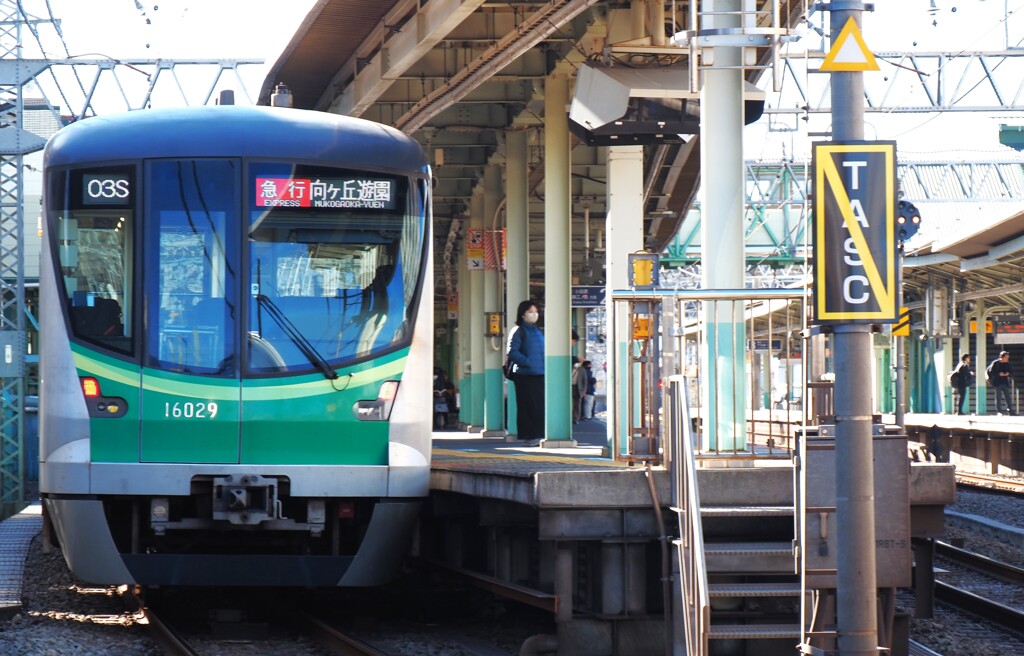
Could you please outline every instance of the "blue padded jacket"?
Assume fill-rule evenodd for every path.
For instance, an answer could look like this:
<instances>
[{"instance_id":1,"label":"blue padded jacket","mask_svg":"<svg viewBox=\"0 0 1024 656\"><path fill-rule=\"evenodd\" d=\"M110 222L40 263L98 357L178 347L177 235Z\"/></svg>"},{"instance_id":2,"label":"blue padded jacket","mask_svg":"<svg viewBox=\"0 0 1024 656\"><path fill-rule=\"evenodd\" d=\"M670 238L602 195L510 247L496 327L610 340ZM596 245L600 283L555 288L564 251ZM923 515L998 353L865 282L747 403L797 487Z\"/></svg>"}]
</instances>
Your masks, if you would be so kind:
<instances>
[{"instance_id":1,"label":"blue padded jacket","mask_svg":"<svg viewBox=\"0 0 1024 656\"><path fill-rule=\"evenodd\" d=\"M516 373L524 375L544 375L545 371L544 367L545 359L544 334L535 324L524 324L513 331L509 352L509 359L517 365Z\"/></svg>"}]
</instances>

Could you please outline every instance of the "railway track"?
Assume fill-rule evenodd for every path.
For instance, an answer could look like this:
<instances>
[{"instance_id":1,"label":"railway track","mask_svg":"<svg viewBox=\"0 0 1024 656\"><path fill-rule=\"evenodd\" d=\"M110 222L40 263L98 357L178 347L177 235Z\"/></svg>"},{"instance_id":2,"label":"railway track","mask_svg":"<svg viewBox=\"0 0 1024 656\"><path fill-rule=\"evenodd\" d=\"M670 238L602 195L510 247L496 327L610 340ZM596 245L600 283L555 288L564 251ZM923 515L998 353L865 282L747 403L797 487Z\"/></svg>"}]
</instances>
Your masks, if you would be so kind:
<instances>
[{"instance_id":1,"label":"railway track","mask_svg":"<svg viewBox=\"0 0 1024 656\"><path fill-rule=\"evenodd\" d=\"M149 626L151 636L165 656L203 656L240 653L239 644L244 645L241 650L250 653L275 653L273 643L257 625L249 630L250 636L244 627L229 638L223 639L190 636L190 632L167 618L145 603L140 594L136 593L133 602L143 613ZM325 653L340 656L389 656L389 654L311 614L300 611L293 613L287 610L285 614L291 616L291 623L298 626L303 635L309 637L309 654L319 656ZM292 639L288 639L288 653L298 655L302 648Z\"/></svg>"},{"instance_id":2,"label":"railway track","mask_svg":"<svg viewBox=\"0 0 1024 656\"><path fill-rule=\"evenodd\" d=\"M958 586L937 580L935 586L935 595L937 599L971 613L1009 630L1021 633L1024 629L1024 613L1020 610ZM1020 587L1024 586L1024 569L1011 565L941 542L936 542L936 556L947 559L974 572Z\"/></svg>"}]
</instances>

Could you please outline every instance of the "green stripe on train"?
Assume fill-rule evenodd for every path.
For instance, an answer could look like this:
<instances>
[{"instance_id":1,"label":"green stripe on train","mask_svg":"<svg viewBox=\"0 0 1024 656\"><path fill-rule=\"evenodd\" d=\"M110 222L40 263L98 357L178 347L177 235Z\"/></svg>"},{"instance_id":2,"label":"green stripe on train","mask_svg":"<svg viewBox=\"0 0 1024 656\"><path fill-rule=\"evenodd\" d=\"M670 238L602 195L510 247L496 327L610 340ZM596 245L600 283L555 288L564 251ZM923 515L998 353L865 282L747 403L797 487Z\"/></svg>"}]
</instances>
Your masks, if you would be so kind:
<instances>
[{"instance_id":1,"label":"green stripe on train","mask_svg":"<svg viewBox=\"0 0 1024 656\"><path fill-rule=\"evenodd\" d=\"M331 382L318 373L288 378L247 379L212 378L148 369L74 345L72 349L79 374L96 377L105 396L123 397L129 408L124 417L91 420L91 455L96 462L187 462L235 464L386 465L388 461L388 422L364 422L355 420L351 408L357 400L376 398L381 381L400 379L410 350L403 349L370 361L339 369L339 378Z\"/></svg>"}]
</instances>

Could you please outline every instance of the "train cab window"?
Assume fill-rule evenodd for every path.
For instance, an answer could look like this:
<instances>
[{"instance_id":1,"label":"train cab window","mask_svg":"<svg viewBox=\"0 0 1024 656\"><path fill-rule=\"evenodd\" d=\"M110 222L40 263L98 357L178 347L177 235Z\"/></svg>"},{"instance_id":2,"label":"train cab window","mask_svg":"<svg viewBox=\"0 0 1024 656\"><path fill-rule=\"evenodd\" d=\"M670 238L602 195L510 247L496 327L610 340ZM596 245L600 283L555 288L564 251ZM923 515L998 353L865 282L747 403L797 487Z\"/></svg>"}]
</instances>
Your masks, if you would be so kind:
<instances>
[{"instance_id":1,"label":"train cab window","mask_svg":"<svg viewBox=\"0 0 1024 656\"><path fill-rule=\"evenodd\" d=\"M311 370L327 362L331 368L390 349L407 341L410 336L409 317L423 258L423 207L415 188L406 179L382 174L320 167L254 163L250 168L248 191L250 212L248 242L248 321L249 347L246 354L249 372L264 373Z\"/></svg>"},{"instance_id":2,"label":"train cab window","mask_svg":"<svg viewBox=\"0 0 1024 656\"><path fill-rule=\"evenodd\" d=\"M236 224L233 217L237 210L238 163L234 160L161 160L147 163L146 172L148 230L145 239L144 265L146 278L147 316L147 365L169 370L224 376L234 375L235 293L234 252L237 248L235 234L229 227Z\"/></svg>"},{"instance_id":3,"label":"train cab window","mask_svg":"<svg viewBox=\"0 0 1024 656\"><path fill-rule=\"evenodd\" d=\"M48 182L47 203L56 240L56 250L72 334L77 338L126 355L133 352L133 305L132 254L135 229L135 169L132 165L99 169L81 169L54 173Z\"/></svg>"}]
</instances>

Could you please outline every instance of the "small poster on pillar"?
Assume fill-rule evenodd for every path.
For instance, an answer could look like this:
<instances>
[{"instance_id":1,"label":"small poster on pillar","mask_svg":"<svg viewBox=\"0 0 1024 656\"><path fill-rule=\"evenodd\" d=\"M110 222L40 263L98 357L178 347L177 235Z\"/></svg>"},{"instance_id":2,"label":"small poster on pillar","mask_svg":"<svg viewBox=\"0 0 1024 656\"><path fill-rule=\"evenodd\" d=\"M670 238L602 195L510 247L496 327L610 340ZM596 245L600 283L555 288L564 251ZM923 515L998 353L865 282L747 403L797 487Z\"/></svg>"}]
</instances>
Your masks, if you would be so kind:
<instances>
[{"instance_id":1,"label":"small poster on pillar","mask_svg":"<svg viewBox=\"0 0 1024 656\"><path fill-rule=\"evenodd\" d=\"M896 164L895 141L856 142L825 142L815 144L813 155L813 257L814 323L893 323L898 317L897 290L899 278L895 224L896 202Z\"/></svg>"}]
</instances>

